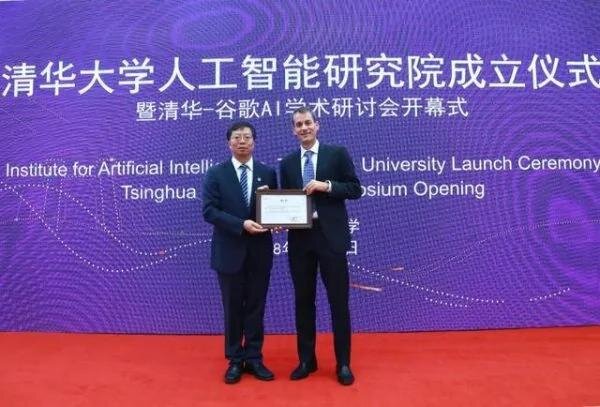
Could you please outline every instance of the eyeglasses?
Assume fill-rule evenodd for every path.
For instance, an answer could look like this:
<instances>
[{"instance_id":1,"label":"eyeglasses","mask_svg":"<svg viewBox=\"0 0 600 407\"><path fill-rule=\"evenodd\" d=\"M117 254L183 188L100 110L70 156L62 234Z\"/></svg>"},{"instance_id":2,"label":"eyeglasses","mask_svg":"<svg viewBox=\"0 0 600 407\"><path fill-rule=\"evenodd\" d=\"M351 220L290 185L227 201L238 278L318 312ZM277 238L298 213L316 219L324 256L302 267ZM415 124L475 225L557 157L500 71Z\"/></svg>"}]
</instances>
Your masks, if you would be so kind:
<instances>
[{"instance_id":1,"label":"eyeglasses","mask_svg":"<svg viewBox=\"0 0 600 407\"><path fill-rule=\"evenodd\" d=\"M238 142L242 140L242 139L245 141L249 141L253 139L253 136L251 135L234 135L236 136L231 136L231 140Z\"/></svg>"}]
</instances>

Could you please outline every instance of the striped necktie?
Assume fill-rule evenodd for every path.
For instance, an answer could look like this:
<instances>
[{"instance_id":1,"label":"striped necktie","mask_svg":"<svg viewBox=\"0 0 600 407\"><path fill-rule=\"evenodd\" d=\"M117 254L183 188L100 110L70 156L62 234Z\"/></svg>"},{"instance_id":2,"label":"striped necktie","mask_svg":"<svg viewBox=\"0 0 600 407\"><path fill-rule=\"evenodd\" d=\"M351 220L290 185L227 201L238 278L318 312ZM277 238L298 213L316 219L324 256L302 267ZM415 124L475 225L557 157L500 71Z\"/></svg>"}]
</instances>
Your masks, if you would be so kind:
<instances>
[{"instance_id":1,"label":"striped necktie","mask_svg":"<svg viewBox=\"0 0 600 407\"><path fill-rule=\"evenodd\" d=\"M304 154L304 155L306 159L305 160L304 167L302 175L303 181L303 187L307 187L306 186L310 181L314 179L315 175L314 166L313 167L312 157L314 153L313 151L307 150Z\"/></svg>"},{"instance_id":2,"label":"striped necktie","mask_svg":"<svg viewBox=\"0 0 600 407\"><path fill-rule=\"evenodd\" d=\"M247 207L249 207L249 201L248 180L248 176L247 172L248 168L245 164L243 164L239 167L241 168L240 183L243 197Z\"/></svg>"}]
</instances>

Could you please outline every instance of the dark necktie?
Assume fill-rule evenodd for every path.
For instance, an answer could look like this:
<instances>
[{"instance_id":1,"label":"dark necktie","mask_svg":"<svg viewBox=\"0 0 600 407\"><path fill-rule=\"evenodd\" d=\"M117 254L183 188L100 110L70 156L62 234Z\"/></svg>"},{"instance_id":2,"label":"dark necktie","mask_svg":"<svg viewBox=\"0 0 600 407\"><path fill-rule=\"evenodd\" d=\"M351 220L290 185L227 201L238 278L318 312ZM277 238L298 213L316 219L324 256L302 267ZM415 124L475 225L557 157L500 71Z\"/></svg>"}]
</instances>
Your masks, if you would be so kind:
<instances>
[{"instance_id":1,"label":"dark necktie","mask_svg":"<svg viewBox=\"0 0 600 407\"><path fill-rule=\"evenodd\" d=\"M249 206L249 201L248 180L248 176L247 172L248 168L245 164L243 164L239 167L241 168L240 183L243 197L247 207Z\"/></svg>"},{"instance_id":2,"label":"dark necktie","mask_svg":"<svg viewBox=\"0 0 600 407\"><path fill-rule=\"evenodd\" d=\"M306 186L310 181L314 179L315 175L314 166L313 167L312 157L314 153L313 151L307 150L304 154L304 155L306 159L305 160L304 167L302 175L303 181L303 187L307 187Z\"/></svg>"}]
</instances>

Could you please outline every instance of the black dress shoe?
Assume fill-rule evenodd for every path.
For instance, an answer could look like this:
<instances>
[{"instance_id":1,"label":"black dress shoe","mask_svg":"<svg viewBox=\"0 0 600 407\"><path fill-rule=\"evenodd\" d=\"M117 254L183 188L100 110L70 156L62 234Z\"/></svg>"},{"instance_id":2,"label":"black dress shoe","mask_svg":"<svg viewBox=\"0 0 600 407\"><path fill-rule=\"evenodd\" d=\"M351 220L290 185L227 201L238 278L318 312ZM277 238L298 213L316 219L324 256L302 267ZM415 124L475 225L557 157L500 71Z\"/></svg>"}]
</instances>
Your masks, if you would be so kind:
<instances>
[{"instance_id":1,"label":"black dress shoe","mask_svg":"<svg viewBox=\"0 0 600 407\"><path fill-rule=\"evenodd\" d=\"M339 383L343 385L350 385L354 383L354 376L351 371L349 367L350 366L344 365L340 367L339 367L337 371L337 378Z\"/></svg>"},{"instance_id":2,"label":"black dress shoe","mask_svg":"<svg viewBox=\"0 0 600 407\"><path fill-rule=\"evenodd\" d=\"M302 362L291 372L290 379L293 380L299 380L308 377L309 374L317 371L317 365L316 360L312 362Z\"/></svg>"},{"instance_id":3,"label":"black dress shoe","mask_svg":"<svg viewBox=\"0 0 600 407\"><path fill-rule=\"evenodd\" d=\"M254 375L257 379L265 381L269 381L274 379L274 374L260 361L254 361L248 362L248 360L245 364L245 371L246 371Z\"/></svg>"},{"instance_id":4,"label":"black dress shoe","mask_svg":"<svg viewBox=\"0 0 600 407\"><path fill-rule=\"evenodd\" d=\"M240 363L231 363L225 373L224 378L225 383L229 384L233 384L239 382L241 378L243 370L242 369L242 364Z\"/></svg>"}]
</instances>

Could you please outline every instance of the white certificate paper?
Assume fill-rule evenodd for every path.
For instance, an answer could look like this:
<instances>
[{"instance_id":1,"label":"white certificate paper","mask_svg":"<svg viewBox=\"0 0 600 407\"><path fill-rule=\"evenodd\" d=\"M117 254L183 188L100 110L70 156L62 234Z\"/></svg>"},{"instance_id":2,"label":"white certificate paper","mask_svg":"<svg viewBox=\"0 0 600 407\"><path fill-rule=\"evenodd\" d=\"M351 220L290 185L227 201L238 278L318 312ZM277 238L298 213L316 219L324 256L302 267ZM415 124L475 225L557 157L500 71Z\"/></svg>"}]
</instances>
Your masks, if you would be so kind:
<instances>
[{"instance_id":1,"label":"white certificate paper","mask_svg":"<svg viewBox=\"0 0 600 407\"><path fill-rule=\"evenodd\" d=\"M289 195L291 194L266 194L261 197L261 224L270 225L304 225L308 223L308 196L299 194Z\"/></svg>"}]
</instances>

